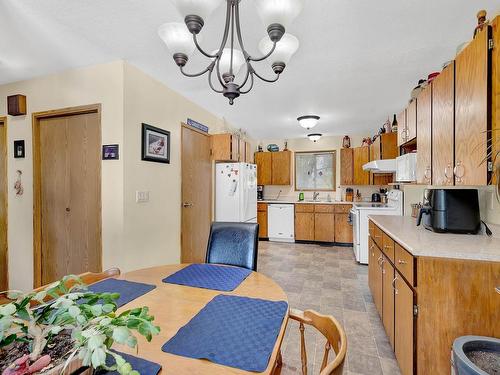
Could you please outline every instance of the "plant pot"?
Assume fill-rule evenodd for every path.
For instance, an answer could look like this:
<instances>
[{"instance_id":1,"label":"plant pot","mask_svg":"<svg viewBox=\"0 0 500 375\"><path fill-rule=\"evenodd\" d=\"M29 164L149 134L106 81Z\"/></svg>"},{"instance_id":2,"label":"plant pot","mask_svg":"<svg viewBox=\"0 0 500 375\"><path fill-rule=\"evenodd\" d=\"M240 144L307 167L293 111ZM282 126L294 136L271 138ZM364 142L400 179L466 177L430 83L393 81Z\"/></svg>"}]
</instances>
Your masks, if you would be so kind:
<instances>
[{"instance_id":1,"label":"plant pot","mask_svg":"<svg viewBox=\"0 0 500 375\"><path fill-rule=\"evenodd\" d=\"M452 362L455 375L487 375L493 373L489 370L498 369L500 358L500 339L480 336L463 336L456 339L453 344L452 351L453 358Z\"/></svg>"}]
</instances>

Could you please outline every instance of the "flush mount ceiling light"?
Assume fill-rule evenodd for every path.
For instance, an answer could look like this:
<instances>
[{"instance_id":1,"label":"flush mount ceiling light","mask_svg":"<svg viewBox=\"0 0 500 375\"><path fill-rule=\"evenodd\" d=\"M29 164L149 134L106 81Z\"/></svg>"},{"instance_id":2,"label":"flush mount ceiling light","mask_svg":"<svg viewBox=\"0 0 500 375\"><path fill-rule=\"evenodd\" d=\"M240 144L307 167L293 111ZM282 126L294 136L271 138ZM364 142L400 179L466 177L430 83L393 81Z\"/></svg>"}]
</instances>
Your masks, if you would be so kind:
<instances>
[{"instance_id":1,"label":"flush mount ceiling light","mask_svg":"<svg viewBox=\"0 0 500 375\"><path fill-rule=\"evenodd\" d=\"M159 26L158 33L173 55L173 59L184 75L188 77L197 77L208 73L208 82L211 89L216 92L224 95L232 106L234 100L242 94L248 93L253 87L255 77L270 83L277 81L292 56L298 50L299 42L295 36L285 33L286 29L302 10L304 0L254 0L257 10L267 29L268 36L262 39L259 45L259 49L263 55L258 57L251 56L245 49L241 32L239 5L241 0L227 0L225 25L221 43L218 49L210 53L206 52L199 44L200 40L198 36L210 14L221 4L223 0L171 0L184 18L185 24L179 23L167 23ZM200 72L194 73L185 73L184 68L195 49L211 60L208 66ZM262 61L270 58L272 69L276 75L270 79L264 77L256 72L251 63ZM235 80L236 76L241 69L246 64L246 71L238 84ZM217 88L213 83L212 76L215 70L218 82Z\"/></svg>"},{"instance_id":2,"label":"flush mount ceiling light","mask_svg":"<svg viewBox=\"0 0 500 375\"><path fill-rule=\"evenodd\" d=\"M322 136L322 134L318 133L312 133L307 135L309 139L310 140L314 142L317 142Z\"/></svg>"},{"instance_id":3,"label":"flush mount ceiling light","mask_svg":"<svg viewBox=\"0 0 500 375\"><path fill-rule=\"evenodd\" d=\"M299 125L306 129L310 129L317 125L318 121L319 121L320 117L315 115L304 115L306 116L301 116L296 119L299 123Z\"/></svg>"}]
</instances>

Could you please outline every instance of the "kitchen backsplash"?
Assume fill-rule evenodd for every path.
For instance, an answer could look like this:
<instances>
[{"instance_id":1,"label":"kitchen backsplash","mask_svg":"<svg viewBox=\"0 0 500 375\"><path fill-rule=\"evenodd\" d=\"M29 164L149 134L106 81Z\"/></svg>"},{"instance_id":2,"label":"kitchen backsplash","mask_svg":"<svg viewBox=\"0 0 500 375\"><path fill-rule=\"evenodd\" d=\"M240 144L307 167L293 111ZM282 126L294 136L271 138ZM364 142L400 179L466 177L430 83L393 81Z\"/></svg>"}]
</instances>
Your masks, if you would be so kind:
<instances>
[{"instance_id":1,"label":"kitchen backsplash","mask_svg":"<svg viewBox=\"0 0 500 375\"><path fill-rule=\"evenodd\" d=\"M319 200L326 200L329 194L332 200L345 200L345 189L349 187L353 188L355 195L357 190L359 190L363 199L371 200L371 195L374 193L379 192L380 186L342 186L338 188L339 192L335 191L319 191ZM280 199L297 200L300 191L294 190L294 186L264 186L264 199L275 199L280 191L281 189ZM313 198L313 191L304 191L305 200Z\"/></svg>"}]
</instances>

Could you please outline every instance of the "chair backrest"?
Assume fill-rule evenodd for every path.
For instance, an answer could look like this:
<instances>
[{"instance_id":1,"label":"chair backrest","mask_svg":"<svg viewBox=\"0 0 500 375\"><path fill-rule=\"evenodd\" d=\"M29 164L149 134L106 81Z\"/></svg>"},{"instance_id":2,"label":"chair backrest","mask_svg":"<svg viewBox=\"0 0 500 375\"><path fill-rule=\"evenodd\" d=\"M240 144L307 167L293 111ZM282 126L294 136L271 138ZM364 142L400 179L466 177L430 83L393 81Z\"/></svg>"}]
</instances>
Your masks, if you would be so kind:
<instances>
[{"instance_id":1,"label":"chair backrest","mask_svg":"<svg viewBox=\"0 0 500 375\"><path fill-rule=\"evenodd\" d=\"M217 222L212 222L211 229L207 248L206 259L206 263L210 263L223 264L237 266L257 271L258 239L259 224L255 223Z\"/></svg>"},{"instance_id":2,"label":"chair backrest","mask_svg":"<svg viewBox=\"0 0 500 375\"><path fill-rule=\"evenodd\" d=\"M78 275L84 284L90 285L102 280L113 277L120 276L121 272L119 268L111 268L99 273L86 272ZM0 293L0 305L6 304L12 302L12 301L6 297L8 296L4 293ZM73 286L75 281L71 280L66 283L67 288ZM37 292L44 289L49 285L45 285L33 290Z\"/></svg>"},{"instance_id":3,"label":"chair backrest","mask_svg":"<svg viewBox=\"0 0 500 375\"><path fill-rule=\"evenodd\" d=\"M342 375L347 348L347 338L344 330L338 321L332 316L328 315L324 315L312 310L301 311L295 309L291 309L290 314L290 318L299 322L299 327L301 338L301 351L302 373L307 375L307 356L304 333L305 325L311 326L318 330L326 339L325 348L321 366L320 375ZM335 355L334 360L328 363L331 350Z\"/></svg>"}]
</instances>

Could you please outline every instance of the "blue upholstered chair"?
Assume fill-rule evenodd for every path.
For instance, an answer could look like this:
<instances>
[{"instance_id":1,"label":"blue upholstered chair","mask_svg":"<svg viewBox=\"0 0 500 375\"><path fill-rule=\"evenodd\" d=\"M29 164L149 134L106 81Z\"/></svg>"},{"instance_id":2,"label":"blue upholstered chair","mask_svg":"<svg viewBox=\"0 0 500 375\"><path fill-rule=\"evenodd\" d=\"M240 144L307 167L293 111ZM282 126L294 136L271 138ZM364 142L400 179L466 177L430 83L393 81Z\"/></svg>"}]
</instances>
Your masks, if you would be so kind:
<instances>
[{"instance_id":1,"label":"blue upholstered chair","mask_svg":"<svg viewBox=\"0 0 500 375\"><path fill-rule=\"evenodd\" d=\"M212 263L236 266L245 268L257 271L258 239L259 224L255 223L225 222L212 222L206 256L206 263Z\"/></svg>"}]
</instances>

